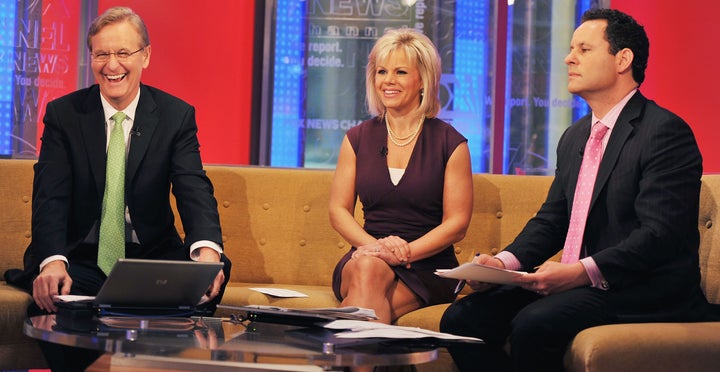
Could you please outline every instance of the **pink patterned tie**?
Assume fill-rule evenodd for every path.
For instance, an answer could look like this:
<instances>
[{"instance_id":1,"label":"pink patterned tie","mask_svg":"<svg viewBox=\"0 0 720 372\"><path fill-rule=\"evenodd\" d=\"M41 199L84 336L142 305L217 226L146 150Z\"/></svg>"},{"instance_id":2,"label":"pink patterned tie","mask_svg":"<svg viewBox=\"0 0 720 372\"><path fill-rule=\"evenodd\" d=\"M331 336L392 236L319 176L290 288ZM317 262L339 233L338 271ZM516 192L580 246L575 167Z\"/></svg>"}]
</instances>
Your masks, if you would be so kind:
<instances>
[{"instance_id":1,"label":"pink patterned tie","mask_svg":"<svg viewBox=\"0 0 720 372\"><path fill-rule=\"evenodd\" d=\"M575 191L569 227L561 261L563 263L574 263L579 259L587 217L599 165L602 158L602 140L609 128L598 121L592 128L591 133L586 145Z\"/></svg>"}]
</instances>

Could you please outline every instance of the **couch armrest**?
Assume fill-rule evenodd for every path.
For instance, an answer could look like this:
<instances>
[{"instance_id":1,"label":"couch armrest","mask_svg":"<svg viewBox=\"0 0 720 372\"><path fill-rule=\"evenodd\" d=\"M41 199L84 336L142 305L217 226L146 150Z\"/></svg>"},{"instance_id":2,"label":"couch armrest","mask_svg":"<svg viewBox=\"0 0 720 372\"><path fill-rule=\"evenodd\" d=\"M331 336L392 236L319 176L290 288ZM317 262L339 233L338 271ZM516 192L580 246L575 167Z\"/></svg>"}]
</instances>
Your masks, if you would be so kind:
<instances>
[{"instance_id":1,"label":"couch armrest","mask_svg":"<svg viewBox=\"0 0 720 372\"><path fill-rule=\"evenodd\" d=\"M565 356L566 371L703 371L717 370L720 365L720 322L703 322L699 323L657 323L608 325L589 328L579 333L575 338Z\"/></svg>"}]
</instances>

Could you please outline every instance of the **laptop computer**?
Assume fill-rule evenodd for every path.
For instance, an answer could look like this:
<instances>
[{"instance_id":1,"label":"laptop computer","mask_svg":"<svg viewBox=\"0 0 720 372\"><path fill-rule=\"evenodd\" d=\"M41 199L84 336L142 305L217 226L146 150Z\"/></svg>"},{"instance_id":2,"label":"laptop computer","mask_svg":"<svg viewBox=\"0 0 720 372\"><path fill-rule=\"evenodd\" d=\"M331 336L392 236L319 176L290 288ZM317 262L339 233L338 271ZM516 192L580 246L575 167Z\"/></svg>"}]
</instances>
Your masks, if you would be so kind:
<instances>
[{"instance_id":1,"label":"laptop computer","mask_svg":"<svg viewBox=\"0 0 720 372\"><path fill-rule=\"evenodd\" d=\"M101 315L192 315L203 296L223 266L221 262L214 263L206 262L162 260L134 259L124 258L118 260L113 267L106 280L93 301Z\"/></svg>"}]
</instances>

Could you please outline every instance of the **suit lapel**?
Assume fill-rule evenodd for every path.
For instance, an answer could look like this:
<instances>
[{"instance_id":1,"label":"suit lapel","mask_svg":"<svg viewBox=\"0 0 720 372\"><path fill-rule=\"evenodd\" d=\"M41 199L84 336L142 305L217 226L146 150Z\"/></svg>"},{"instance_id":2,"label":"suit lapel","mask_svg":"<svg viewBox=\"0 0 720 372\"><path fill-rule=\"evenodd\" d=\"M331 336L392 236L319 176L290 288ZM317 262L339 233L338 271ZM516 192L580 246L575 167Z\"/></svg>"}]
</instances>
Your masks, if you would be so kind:
<instances>
[{"instance_id":1,"label":"suit lapel","mask_svg":"<svg viewBox=\"0 0 720 372\"><path fill-rule=\"evenodd\" d=\"M157 110L157 106L148 89L143 85L141 85L141 91L134 121L134 131L132 135L128 157L126 172L127 181L131 184L134 177L149 147L150 141L159 121L159 114Z\"/></svg>"},{"instance_id":2,"label":"suit lapel","mask_svg":"<svg viewBox=\"0 0 720 372\"><path fill-rule=\"evenodd\" d=\"M634 130L634 120L641 116L642 110L647 100L642 94L638 91L628 102L620 114L614 126L602 159L599 167L590 207L592 207L600 192L603 188L619 159L621 151L628 139Z\"/></svg>"},{"instance_id":3,"label":"suit lapel","mask_svg":"<svg viewBox=\"0 0 720 372\"><path fill-rule=\"evenodd\" d=\"M79 119L80 125L79 125L83 143L87 153L88 161L98 191L98 195L103 195L105 179L106 155L106 143L107 139L106 135L105 120L100 97L99 87L95 84L89 91L84 103L83 111L80 115Z\"/></svg>"}]
</instances>

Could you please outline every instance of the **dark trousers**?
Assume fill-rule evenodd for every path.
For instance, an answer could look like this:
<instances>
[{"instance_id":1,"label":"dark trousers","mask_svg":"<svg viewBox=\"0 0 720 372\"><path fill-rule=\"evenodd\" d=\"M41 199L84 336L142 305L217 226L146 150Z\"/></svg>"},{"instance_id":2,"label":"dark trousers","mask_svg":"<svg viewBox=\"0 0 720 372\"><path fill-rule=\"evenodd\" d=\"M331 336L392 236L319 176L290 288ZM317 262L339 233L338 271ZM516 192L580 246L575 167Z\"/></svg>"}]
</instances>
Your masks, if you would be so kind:
<instances>
[{"instance_id":1,"label":"dark trousers","mask_svg":"<svg viewBox=\"0 0 720 372\"><path fill-rule=\"evenodd\" d=\"M563 371L563 355L569 343L579 331L592 326L616 322L614 317L608 314L605 304L606 292L591 288L578 288L561 293L544 297L518 287L502 286L486 292L476 292L457 301L447 309L441 320L440 328L442 332L481 338L486 344L459 344L448 348L456 364L461 371ZM510 347L510 356L505 351L506 345Z\"/></svg>"},{"instance_id":2,"label":"dark trousers","mask_svg":"<svg viewBox=\"0 0 720 372\"><path fill-rule=\"evenodd\" d=\"M75 372L84 370L101 356L102 352L50 343L45 341L38 342L48 364L53 372ZM70 294L93 296L97 294L107 277L103 271L97 266L96 256L86 255L91 259L83 259L77 256L69 257L71 263L68 267L68 272L73 281ZM199 306L196 310L196 315L209 316L213 315L224 294L227 283L230 277L231 261L223 254L221 259L224 264L223 271L225 275L225 281L222 286L219 295L212 300ZM169 250L153 257L153 259L174 260L189 260L188 252L184 248ZM137 244L128 243L126 247L126 256L131 257L140 257L137 253L140 248ZM28 308L28 316L43 315L47 313L39 309L34 302ZM97 253L97 246L88 245L79 248L78 252L94 249Z\"/></svg>"}]
</instances>

